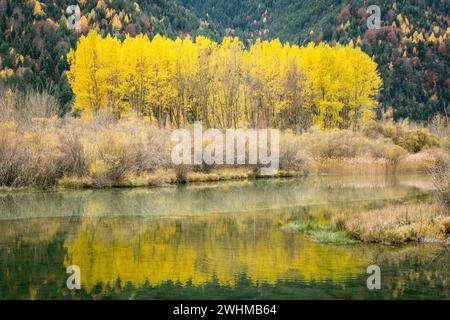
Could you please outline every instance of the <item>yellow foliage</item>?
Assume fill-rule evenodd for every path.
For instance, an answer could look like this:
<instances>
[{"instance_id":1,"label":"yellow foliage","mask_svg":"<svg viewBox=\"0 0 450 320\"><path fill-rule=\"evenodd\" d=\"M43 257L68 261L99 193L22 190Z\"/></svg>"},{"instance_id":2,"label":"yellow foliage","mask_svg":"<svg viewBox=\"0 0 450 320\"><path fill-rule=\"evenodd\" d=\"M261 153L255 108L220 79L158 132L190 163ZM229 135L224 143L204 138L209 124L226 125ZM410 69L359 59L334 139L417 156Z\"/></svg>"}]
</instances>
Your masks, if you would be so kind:
<instances>
[{"instance_id":1,"label":"yellow foliage","mask_svg":"<svg viewBox=\"0 0 450 320\"><path fill-rule=\"evenodd\" d=\"M42 15L45 13L42 10L42 4L38 1L36 1L34 5L33 11L33 15L37 16L38 15Z\"/></svg>"},{"instance_id":2,"label":"yellow foliage","mask_svg":"<svg viewBox=\"0 0 450 320\"><path fill-rule=\"evenodd\" d=\"M433 32L432 32L428 38L428 41L431 42L436 43L438 41L436 37Z\"/></svg>"},{"instance_id":3,"label":"yellow foliage","mask_svg":"<svg viewBox=\"0 0 450 320\"><path fill-rule=\"evenodd\" d=\"M89 25L88 21L86 17L87 16L82 15L84 16L81 16L80 21L80 25L82 30L87 30Z\"/></svg>"},{"instance_id":4,"label":"yellow foliage","mask_svg":"<svg viewBox=\"0 0 450 320\"><path fill-rule=\"evenodd\" d=\"M114 30L120 30L122 28L122 24L118 15L114 15L113 19L112 20L111 24Z\"/></svg>"},{"instance_id":5,"label":"yellow foliage","mask_svg":"<svg viewBox=\"0 0 450 320\"><path fill-rule=\"evenodd\" d=\"M6 78L10 77L14 75L14 71L11 69L8 68L4 70L0 70L0 78Z\"/></svg>"},{"instance_id":6,"label":"yellow foliage","mask_svg":"<svg viewBox=\"0 0 450 320\"><path fill-rule=\"evenodd\" d=\"M93 177L99 177L104 176L107 174L108 170L108 168L106 164L103 160L98 160L100 159L96 160L88 166L88 174Z\"/></svg>"},{"instance_id":7,"label":"yellow foliage","mask_svg":"<svg viewBox=\"0 0 450 320\"><path fill-rule=\"evenodd\" d=\"M76 51L71 50L68 54L68 60L72 65L67 75L76 97L75 104L77 109L88 112L97 112L110 106L117 106L120 100L120 96L119 89L120 85L119 78L121 64L116 62L121 61L121 42L110 37L104 39L94 31L90 31L87 37L83 36L81 37Z\"/></svg>"},{"instance_id":8,"label":"yellow foliage","mask_svg":"<svg viewBox=\"0 0 450 320\"><path fill-rule=\"evenodd\" d=\"M381 80L376 65L371 58L353 45L332 47L324 43L302 47L282 43L278 40L266 41L258 40L246 50L238 38L225 37L220 44L201 36L194 40L189 37L171 40L158 35L151 40L145 35L139 35L133 38L127 37L123 42L109 36L103 38L92 29L88 35L80 38L76 50L69 51L68 58L70 69L67 75L75 95L75 108L85 113L95 113L102 109L113 108L118 117L132 111L158 121L160 125L170 124L179 127L196 120L204 122L206 126L231 127L250 125L257 127L276 126L288 126L301 130L315 124L324 128L343 127L358 127L371 116L375 101L374 97L381 86ZM122 27L116 14L112 20L116 29Z\"/></svg>"}]
</instances>

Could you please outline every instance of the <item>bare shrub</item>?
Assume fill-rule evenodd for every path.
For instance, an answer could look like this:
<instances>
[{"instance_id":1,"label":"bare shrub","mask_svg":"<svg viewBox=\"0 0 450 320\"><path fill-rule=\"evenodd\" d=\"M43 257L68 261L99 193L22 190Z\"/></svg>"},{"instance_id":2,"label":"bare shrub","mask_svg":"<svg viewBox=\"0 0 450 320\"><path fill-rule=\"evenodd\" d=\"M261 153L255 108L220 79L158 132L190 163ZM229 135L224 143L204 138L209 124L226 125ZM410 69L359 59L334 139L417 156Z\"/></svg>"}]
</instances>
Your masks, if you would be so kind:
<instances>
[{"instance_id":1,"label":"bare shrub","mask_svg":"<svg viewBox=\"0 0 450 320\"><path fill-rule=\"evenodd\" d=\"M14 186L18 183L18 179L23 169L23 166L26 160L26 155L22 143L22 138L17 131L17 125L15 121L9 121L7 122L0 122L0 185Z\"/></svg>"},{"instance_id":2,"label":"bare shrub","mask_svg":"<svg viewBox=\"0 0 450 320\"><path fill-rule=\"evenodd\" d=\"M304 149L315 159L346 158L360 158L364 157L379 158L388 158L388 152L394 145L390 140L382 138L376 138L370 139L361 132L357 132L349 130L338 130L338 129L326 131L317 129L315 129L307 133L302 135L301 138L303 142Z\"/></svg>"},{"instance_id":3,"label":"bare shrub","mask_svg":"<svg viewBox=\"0 0 450 320\"><path fill-rule=\"evenodd\" d=\"M62 163L63 170L65 175L75 175L81 177L87 175L87 163L83 148L82 140L85 135L87 130L84 126L79 126L79 121L72 118L66 118L64 125L58 133L60 143L60 147L63 154Z\"/></svg>"},{"instance_id":4,"label":"bare shrub","mask_svg":"<svg viewBox=\"0 0 450 320\"><path fill-rule=\"evenodd\" d=\"M129 116L120 122L119 121L115 130L125 133L128 137L128 147L130 155L129 163L130 169L136 172L156 170L158 168L170 166L170 135L169 131L159 128L155 125L135 116Z\"/></svg>"},{"instance_id":5,"label":"bare shrub","mask_svg":"<svg viewBox=\"0 0 450 320\"><path fill-rule=\"evenodd\" d=\"M390 139L395 144L403 148L412 153L416 153L421 151L424 149L433 147L439 145L439 138L427 129L422 127L417 128L418 125L416 125L410 124L406 121L399 122L397 123L390 121L384 124L372 121L365 125L362 131L366 136L373 139L374 138L384 137ZM442 124L436 124L433 131L441 133L445 130L441 128Z\"/></svg>"},{"instance_id":6,"label":"bare shrub","mask_svg":"<svg viewBox=\"0 0 450 320\"><path fill-rule=\"evenodd\" d=\"M24 95L20 104L24 107L18 108L21 115L24 119L43 118L49 118L53 117L58 116L59 110L59 106L58 102L55 97L44 91L45 92L29 92Z\"/></svg>"},{"instance_id":7,"label":"bare shrub","mask_svg":"<svg viewBox=\"0 0 450 320\"><path fill-rule=\"evenodd\" d=\"M446 153L442 152L437 155L434 163L429 170L432 177L436 196L439 201L444 207L449 214L450 202L450 156Z\"/></svg>"},{"instance_id":8,"label":"bare shrub","mask_svg":"<svg viewBox=\"0 0 450 320\"><path fill-rule=\"evenodd\" d=\"M27 157L26 161L20 176L20 184L27 185L34 185L48 187L54 185L59 178L64 174L62 163L64 155L61 146L58 133L60 129L61 120L56 118L36 118L32 120L31 128L23 132L23 136L24 146Z\"/></svg>"},{"instance_id":9,"label":"bare shrub","mask_svg":"<svg viewBox=\"0 0 450 320\"><path fill-rule=\"evenodd\" d=\"M15 119L17 118L17 111L16 107L17 103L17 94L13 91L9 89L5 89L3 88L1 89L0 90L0 121L5 121Z\"/></svg>"},{"instance_id":10,"label":"bare shrub","mask_svg":"<svg viewBox=\"0 0 450 320\"><path fill-rule=\"evenodd\" d=\"M130 157L131 157L128 138L126 134L122 132L118 132L112 128L107 128L99 129L99 131L90 135L88 139L85 140L84 147L85 152L88 163L88 174L93 178L95 183L99 186L109 186L122 179L127 170L130 168Z\"/></svg>"},{"instance_id":11,"label":"bare shrub","mask_svg":"<svg viewBox=\"0 0 450 320\"><path fill-rule=\"evenodd\" d=\"M309 155L305 147L303 139L298 135L296 135L289 131L283 133L280 137L280 169L292 169L299 170L303 172L303 174L307 174L311 172L313 167L312 160Z\"/></svg>"},{"instance_id":12,"label":"bare shrub","mask_svg":"<svg viewBox=\"0 0 450 320\"><path fill-rule=\"evenodd\" d=\"M21 126L26 127L31 125L31 121L36 118L49 118L58 116L59 105L56 99L46 91L38 92L34 91L20 92L9 89L0 89L0 120L4 120L15 119Z\"/></svg>"},{"instance_id":13,"label":"bare shrub","mask_svg":"<svg viewBox=\"0 0 450 320\"><path fill-rule=\"evenodd\" d=\"M435 116L434 116L431 122L428 127L428 130L432 133L436 135L441 138L449 137L450 135L450 124L447 117L443 115L437 115Z\"/></svg>"},{"instance_id":14,"label":"bare shrub","mask_svg":"<svg viewBox=\"0 0 450 320\"><path fill-rule=\"evenodd\" d=\"M178 183L186 183L188 180L188 176L187 178L188 173L188 169L186 165L182 164L181 165L177 165L175 168L176 180Z\"/></svg>"},{"instance_id":15,"label":"bare shrub","mask_svg":"<svg viewBox=\"0 0 450 320\"><path fill-rule=\"evenodd\" d=\"M28 185L48 187L54 185L63 177L77 177L81 179L92 178L96 186L111 186L122 180L127 173L138 174L170 166L170 141L168 131L159 128L148 121L131 115L119 120L112 116L107 110L89 118L82 119L49 117L52 113L43 113L47 108L35 112L25 119L17 112L16 107L17 99L11 91L11 100L2 101L2 108L8 111L8 117L19 120L7 120L2 117L0 121L0 185L17 186ZM36 95L31 101L35 103L47 103Z\"/></svg>"}]
</instances>

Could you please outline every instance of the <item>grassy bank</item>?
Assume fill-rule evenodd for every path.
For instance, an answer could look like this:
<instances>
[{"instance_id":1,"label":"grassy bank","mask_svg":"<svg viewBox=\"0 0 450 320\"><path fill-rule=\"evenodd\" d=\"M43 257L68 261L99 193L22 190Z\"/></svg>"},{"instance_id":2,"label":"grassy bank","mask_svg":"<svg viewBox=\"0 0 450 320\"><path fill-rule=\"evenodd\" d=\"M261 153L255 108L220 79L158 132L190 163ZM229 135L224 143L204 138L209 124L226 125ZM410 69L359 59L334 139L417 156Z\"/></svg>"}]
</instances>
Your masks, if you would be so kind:
<instances>
[{"instance_id":1,"label":"grassy bank","mask_svg":"<svg viewBox=\"0 0 450 320\"><path fill-rule=\"evenodd\" d=\"M448 209L436 203L418 203L416 204L406 204L355 213L350 215L341 214L336 217L333 224L334 229L346 233L353 239L364 242L369 242L391 244L395 244L411 242L441 242L446 240L450 235L450 218Z\"/></svg>"},{"instance_id":2,"label":"grassy bank","mask_svg":"<svg viewBox=\"0 0 450 320\"><path fill-rule=\"evenodd\" d=\"M335 212L328 223L317 223L313 221L302 222L298 221L292 221L282 226L283 230L307 235L310 240L321 243L336 244L348 244L356 242L390 244L404 244L412 242L421 243L446 243L450 236L450 213L447 207L436 201L429 203L416 203L392 204L381 208L366 210L362 208L358 210Z\"/></svg>"},{"instance_id":3,"label":"grassy bank","mask_svg":"<svg viewBox=\"0 0 450 320\"><path fill-rule=\"evenodd\" d=\"M158 169L153 172L143 173L136 175L130 174L123 177L120 181L114 182L107 186L116 188L127 187L158 187L181 183L215 182L220 181L244 180L261 179L294 177L303 174L299 171L285 170L279 170L276 175L264 176L256 174L254 170L250 168L222 168L212 169L211 172L191 171L185 168L181 169L176 168L174 169L169 168L167 169ZM71 176L62 178L57 181L57 187L70 188L92 188L99 187L95 179L88 177ZM14 190L14 188L5 188L5 190Z\"/></svg>"},{"instance_id":4,"label":"grassy bank","mask_svg":"<svg viewBox=\"0 0 450 320\"><path fill-rule=\"evenodd\" d=\"M36 94L24 97L20 102L8 96L0 101L0 186L13 188L28 187L50 188L55 186L76 187L111 187L158 186L163 184L258 178L260 168L256 166L174 166L171 160L171 128L161 128L149 118L137 116L131 113L119 119L113 113L105 111L90 117L76 118L69 116L62 118L55 115L56 105L52 98ZM430 133L427 129L413 127L405 123L385 123L369 122L358 130L333 129L324 130L313 127L299 135L289 130L280 130L280 169L275 177L315 174L381 174L427 172L439 161L449 163L449 147L448 124L438 130L440 135Z\"/></svg>"},{"instance_id":5,"label":"grassy bank","mask_svg":"<svg viewBox=\"0 0 450 320\"><path fill-rule=\"evenodd\" d=\"M258 177L259 168L252 166L199 166L177 167L172 164L170 158L170 136L171 130L159 128L146 119L130 116L117 121L105 114L90 119L34 117L28 121L26 126L21 122L10 120L0 121L0 185L8 187L50 187L54 186L111 187L153 186L168 183L247 179ZM424 145L418 153L409 152L385 137L369 137L362 132L336 129L328 131L313 129L301 135L282 130L280 137L280 170L275 177L315 174L373 174L427 172L439 158L448 161L448 150L435 144Z\"/></svg>"},{"instance_id":6,"label":"grassy bank","mask_svg":"<svg viewBox=\"0 0 450 320\"><path fill-rule=\"evenodd\" d=\"M432 178L433 192L435 197L403 199L395 202L388 202L380 207L362 206L355 209L350 207L327 213L327 217L324 222L323 216L311 217L305 222L293 221L285 225L283 229L308 235L311 240L323 243L346 244L354 242L393 244L403 244L411 242L419 243L443 243L450 246L450 163L446 157L440 158L438 157L428 169Z\"/></svg>"}]
</instances>

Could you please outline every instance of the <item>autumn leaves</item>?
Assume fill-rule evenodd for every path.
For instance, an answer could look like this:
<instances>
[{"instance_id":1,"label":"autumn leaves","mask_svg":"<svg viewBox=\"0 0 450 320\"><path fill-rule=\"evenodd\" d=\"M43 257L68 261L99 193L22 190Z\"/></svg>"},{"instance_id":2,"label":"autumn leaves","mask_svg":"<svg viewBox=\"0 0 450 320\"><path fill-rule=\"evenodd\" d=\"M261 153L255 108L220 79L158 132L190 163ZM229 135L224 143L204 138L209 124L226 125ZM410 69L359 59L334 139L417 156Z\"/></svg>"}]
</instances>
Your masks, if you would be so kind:
<instances>
[{"instance_id":1,"label":"autumn leaves","mask_svg":"<svg viewBox=\"0 0 450 320\"><path fill-rule=\"evenodd\" d=\"M68 58L70 68L67 75L75 96L74 109L84 114L91 114L110 107L118 117L132 111L149 118L161 125L180 127L197 120L209 127L226 128L249 126L258 128L267 127L291 128L299 132L313 125L328 128L338 127L343 128L356 127L371 117L376 103L374 97L382 84L374 62L358 48L348 46L310 45L303 47L281 43L277 40L269 41L258 41L248 48L237 38L225 37L220 44L199 35L194 41L189 37L173 40L158 36L150 40L146 35L139 35L133 38L129 37L122 41L108 36L104 38L92 30L88 35L80 38L76 50L69 51Z\"/></svg>"}]
</instances>

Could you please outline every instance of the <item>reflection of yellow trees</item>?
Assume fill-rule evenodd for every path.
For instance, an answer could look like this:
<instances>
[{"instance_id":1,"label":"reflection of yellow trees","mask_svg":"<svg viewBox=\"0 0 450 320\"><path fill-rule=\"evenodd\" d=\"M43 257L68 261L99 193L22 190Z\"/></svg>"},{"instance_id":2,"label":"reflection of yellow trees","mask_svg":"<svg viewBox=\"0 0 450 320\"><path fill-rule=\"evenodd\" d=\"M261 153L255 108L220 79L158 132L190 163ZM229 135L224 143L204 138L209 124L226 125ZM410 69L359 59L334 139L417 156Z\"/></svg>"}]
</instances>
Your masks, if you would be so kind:
<instances>
[{"instance_id":1,"label":"reflection of yellow trees","mask_svg":"<svg viewBox=\"0 0 450 320\"><path fill-rule=\"evenodd\" d=\"M40 219L26 219L4 220L0 220L0 246L5 245L19 243L28 245L43 242L49 242L54 238L58 231L65 227L65 225L59 218L44 218Z\"/></svg>"},{"instance_id":2,"label":"reflection of yellow trees","mask_svg":"<svg viewBox=\"0 0 450 320\"><path fill-rule=\"evenodd\" d=\"M195 286L217 279L221 285L235 286L238 276L245 274L255 285L262 282L274 284L279 280L294 280L315 281L330 280L338 282L364 273L368 257L355 255L353 248L320 245L306 241L302 236L284 232L279 228L278 223L286 218L277 215L269 217L260 215L254 218L248 215L242 216L226 216L214 217L210 215L195 218L173 219L145 219L141 218L89 219L84 220L77 236L64 244L67 250L66 265L75 264L80 266L82 274L82 282L86 289L90 289L97 283L114 283L119 277L123 284L130 282L138 286L144 284L146 280L153 286L169 281L186 285L190 280Z\"/></svg>"}]
</instances>

